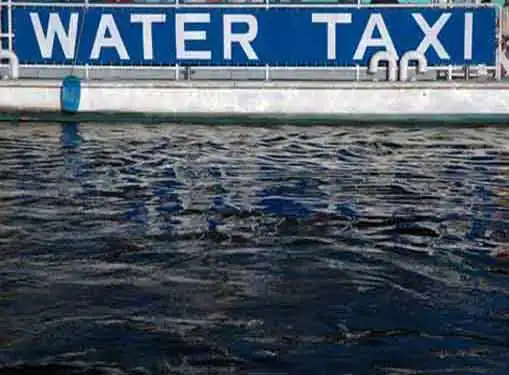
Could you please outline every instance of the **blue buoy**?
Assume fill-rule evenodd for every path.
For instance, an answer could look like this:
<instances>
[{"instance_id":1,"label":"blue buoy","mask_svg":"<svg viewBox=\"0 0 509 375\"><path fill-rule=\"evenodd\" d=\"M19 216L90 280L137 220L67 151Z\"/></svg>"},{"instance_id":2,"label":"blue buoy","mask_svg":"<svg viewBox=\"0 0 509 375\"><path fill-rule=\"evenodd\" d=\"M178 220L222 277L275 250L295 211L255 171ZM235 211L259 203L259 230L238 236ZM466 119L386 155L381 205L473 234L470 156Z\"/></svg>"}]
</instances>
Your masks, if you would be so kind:
<instances>
[{"instance_id":1,"label":"blue buoy","mask_svg":"<svg viewBox=\"0 0 509 375\"><path fill-rule=\"evenodd\" d=\"M71 75L64 78L62 82L61 91L61 108L62 112L71 113L77 113L79 109L81 92L81 82L79 78Z\"/></svg>"}]
</instances>

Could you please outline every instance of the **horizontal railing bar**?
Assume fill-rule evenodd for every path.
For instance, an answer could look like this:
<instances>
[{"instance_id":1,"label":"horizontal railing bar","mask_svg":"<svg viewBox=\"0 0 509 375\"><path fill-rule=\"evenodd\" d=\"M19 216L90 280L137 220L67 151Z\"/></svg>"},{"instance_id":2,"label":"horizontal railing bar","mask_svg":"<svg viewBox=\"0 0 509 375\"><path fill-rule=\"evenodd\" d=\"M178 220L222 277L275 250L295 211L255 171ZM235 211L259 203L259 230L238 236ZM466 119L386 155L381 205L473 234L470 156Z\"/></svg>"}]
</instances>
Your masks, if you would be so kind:
<instances>
[{"instance_id":1,"label":"horizontal railing bar","mask_svg":"<svg viewBox=\"0 0 509 375\"><path fill-rule=\"evenodd\" d=\"M43 70L52 69L96 70L133 70L160 71L165 70L169 72L173 72L177 66L176 65L162 66L123 66L109 65L105 66L99 65L58 65L28 64L20 64L20 68L25 69L39 69ZM367 70L368 66L360 66L356 67L309 67L311 66L295 67L269 66L269 71L338 71L348 71ZM222 70L247 71L264 71L268 68L265 66L257 66L253 67L245 66L188 66L178 65L179 70L191 69L196 71L199 70L203 71L207 70L212 71ZM459 65L449 66L436 66L428 67L428 71L464 71L465 66ZM476 65L478 66L470 66L471 69L482 68L488 71L495 71L499 68L495 66ZM416 67L411 66L408 68L414 70Z\"/></svg>"},{"instance_id":2,"label":"horizontal railing bar","mask_svg":"<svg viewBox=\"0 0 509 375\"><path fill-rule=\"evenodd\" d=\"M462 4L446 3L410 4L412 3L398 4L359 4L329 3L326 4L322 3L317 4L311 3L291 4L266 2L225 4L219 3L193 3L181 2L147 4L139 3L123 3L117 4L83 2L77 3L17 2L12 2L12 7L22 6L23 7L29 6L48 7L82 7L86 4L89 7L126 8L238 8L265 8L269 5L274 8L353 8L411 8L415 7L424 8L472 8L493 7L502 8L499 4L485 3L480 4L472 3Z\"/></svg>"}]
</instances>

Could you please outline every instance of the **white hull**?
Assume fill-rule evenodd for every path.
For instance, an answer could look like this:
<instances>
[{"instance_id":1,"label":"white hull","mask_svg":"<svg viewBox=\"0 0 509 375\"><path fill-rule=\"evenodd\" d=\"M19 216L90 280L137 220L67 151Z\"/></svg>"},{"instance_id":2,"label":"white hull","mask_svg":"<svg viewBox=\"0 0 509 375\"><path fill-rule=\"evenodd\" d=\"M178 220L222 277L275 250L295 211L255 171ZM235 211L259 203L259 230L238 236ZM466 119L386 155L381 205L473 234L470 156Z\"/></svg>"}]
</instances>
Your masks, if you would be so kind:
<instances>
[{"instance_id":1,"label":"white hull","mask_svg":"<svg viewBox=\"0 0 509 375\"><path fill-rule=\"evenodd\" d=\"M119 82L83 81L82 85L79 114L111 114L158 115L176 117L262 117L266 118L275 117L308 118L320 117L357 120L368 119L372 121L389 119L421 119L442 117L455 121L471 118L486 118L509 119L509 82L462 82L446 81L405 83L383 82L347 82L341 83L289 82L153 81L127 81ZM14 81L0 81L0 111L12 113L34 113L41 112L60 113L62 109L60 101L61 80L18 80Z\"/></svg>"}]
</instances>

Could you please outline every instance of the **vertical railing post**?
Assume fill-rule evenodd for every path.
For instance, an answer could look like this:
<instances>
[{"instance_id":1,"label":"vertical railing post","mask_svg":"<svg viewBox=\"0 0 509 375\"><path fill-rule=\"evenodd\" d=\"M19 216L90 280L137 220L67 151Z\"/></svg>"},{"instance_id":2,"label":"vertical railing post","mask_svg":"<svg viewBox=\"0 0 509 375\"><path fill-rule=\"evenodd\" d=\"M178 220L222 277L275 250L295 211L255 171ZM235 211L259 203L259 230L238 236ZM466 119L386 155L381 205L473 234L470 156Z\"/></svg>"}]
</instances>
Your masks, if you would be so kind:
<instances>
[{"instance_id":1,"label":"vertical railing post","mask_svg":"<svg viewBox=\"0 0 509 375\"><path fill-rule=\"evenodd\" d=\"M3 48L3 36L2 19L2 12L3 4L2 0L0 0L0 50L4 49Z\"/></svg>"},{"instance_id":2,"label":"vertical railing post","mask_svg":"<svg viewBox=\"0 0 509 375\"><path fill-rule=\"evenodd\" d=\"M503 45L504 38L503 31L505 28L505 21L506 17L504 17L504 7L498 6L498 13L497 11L498 19L498 26L497 35L498 45L496 51L496 61L495 80L501 80L503 76L503 72L502 71L503 67L502 60L503 56L502 56L505 52L505 45Z\"/></svg>"},{"instance_id":3,"label":"vertical railing post","mask_svg":"<svg viewBox=\"0 0 509 375\"><path fill-rule=\"evenodd\" d=\"M12 0L8 0L8 15L7 13L8 21L8 50L12 52L13 46L13 39L12 11Z\"/></svg>"}]
</instances>

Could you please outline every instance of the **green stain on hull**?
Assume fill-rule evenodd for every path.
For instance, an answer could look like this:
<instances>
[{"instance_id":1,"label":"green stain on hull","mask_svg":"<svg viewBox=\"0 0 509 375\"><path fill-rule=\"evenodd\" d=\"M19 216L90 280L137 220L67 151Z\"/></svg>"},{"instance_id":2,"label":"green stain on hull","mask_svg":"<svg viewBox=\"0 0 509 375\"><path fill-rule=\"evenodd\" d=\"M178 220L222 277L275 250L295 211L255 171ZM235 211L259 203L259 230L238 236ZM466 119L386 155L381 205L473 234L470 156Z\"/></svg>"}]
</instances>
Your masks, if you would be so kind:
<instances>
[{"instance_id":1,"label":"green stain on hull","mask_svg":"<svg viewBox=\"0 0 509 375\"><path fill-rule=\"evenodd\" d=\"M87 113L65 114L53 112L5 112L0 114L0 121L17 122L79 122L116 123L138 123L152 124L167 123L177 123L194 125L282 125L286 124L307 126L320 125L345 125L354 124L359 125L388 124L421 125L509 125L509 116L505 114L472 114L452 115L448 114L440 115L416 115L412 116L404 115L302 115L242 115L220 114L171 115L167 114L99 113Z\"/></svg>"}]
</instances>

